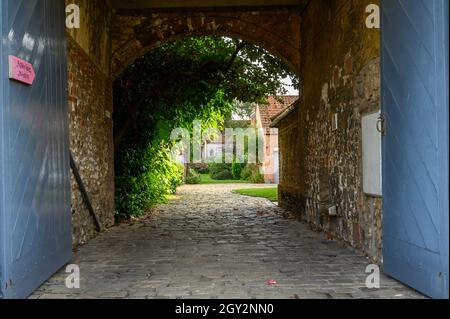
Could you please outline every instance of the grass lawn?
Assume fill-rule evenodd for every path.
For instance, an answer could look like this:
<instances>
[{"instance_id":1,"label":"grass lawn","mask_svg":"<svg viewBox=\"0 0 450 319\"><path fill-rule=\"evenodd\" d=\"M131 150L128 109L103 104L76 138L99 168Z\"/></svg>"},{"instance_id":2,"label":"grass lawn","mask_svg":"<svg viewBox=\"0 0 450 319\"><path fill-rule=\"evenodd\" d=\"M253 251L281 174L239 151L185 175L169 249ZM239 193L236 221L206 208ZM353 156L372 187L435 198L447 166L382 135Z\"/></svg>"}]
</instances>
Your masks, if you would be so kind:
<instances>
[{"instance_id":1,"label":"grass lawn","mask_svg":"<svg viewBox=\"0 0 450 319\"><path fill-rule=\"evenodd\" d=\"M271 187L273 188L269 188L249 189L243 189L235 190L234 192L241 195L254 197L258 197L265 198L269 200L274 202L278 201L278 188L276 187Z\"/></svg>"},{"instance_id":2,"label":"grass lawn","mask_svg":"<svg viewBox=\"0 0 450 319\"><path fill-rule=\"evenodd\" d=\"M201 174L201 183L199 184L238 184L243 183L241 184L248 183L249 183L248 181L236 180L212 180L209 174Z\"/></svg>"}]
</instances>

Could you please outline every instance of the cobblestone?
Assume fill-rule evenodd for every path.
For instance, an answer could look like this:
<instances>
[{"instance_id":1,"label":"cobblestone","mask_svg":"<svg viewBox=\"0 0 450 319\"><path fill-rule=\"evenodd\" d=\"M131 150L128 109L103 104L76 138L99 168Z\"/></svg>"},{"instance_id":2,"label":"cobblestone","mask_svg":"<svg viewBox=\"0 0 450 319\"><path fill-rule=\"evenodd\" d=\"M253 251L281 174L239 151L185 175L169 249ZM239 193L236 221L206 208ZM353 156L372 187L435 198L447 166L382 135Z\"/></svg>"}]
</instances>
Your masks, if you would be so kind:
<instances>
[{"instance_id":1,"label":"cobblestone","mask_svg":"<svg viewBox=\"0 0 450 319\"><path fill-rule=\"evenodd\" d=\"M176 197L166 205L159 206L144 218L117 226L96 238L76 252L71 263L79 265L81 273L80 289L65 289L66 272L62 270L36 291L30 298L58 299L63 298L130 298L135 299L162 298L246 298L250 299L265 298L305 299L316 298L423 298L420 294L381 274L381 288L373 290L365 288L366 266L371 263L364 257L337 242L325 240L324 234L314 232L306 225L265 199L246 197L232 193L233 189L247 187L264 187L240 185L181 186ZM273 286L266 285L268 279L275 279L278 284Z\"/></svg>"}]
</instances>

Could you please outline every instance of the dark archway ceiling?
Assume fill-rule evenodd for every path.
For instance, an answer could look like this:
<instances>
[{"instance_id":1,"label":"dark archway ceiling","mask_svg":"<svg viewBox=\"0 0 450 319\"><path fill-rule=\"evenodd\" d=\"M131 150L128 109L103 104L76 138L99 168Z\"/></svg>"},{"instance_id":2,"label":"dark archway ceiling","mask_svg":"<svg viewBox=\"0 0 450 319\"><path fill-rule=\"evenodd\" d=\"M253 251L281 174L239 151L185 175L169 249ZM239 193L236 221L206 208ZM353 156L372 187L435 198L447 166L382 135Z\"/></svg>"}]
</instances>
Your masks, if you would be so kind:
<instances>
[{"instance_id":1,"label":"dark archway ceiling","mask_svg":"<svg viewBox=\"0 0 450 319\"><path fill-rule=\"evenodd\" d=\"M300 8L300 10L305 7L309 0L216 0L214 1L208 0L135 0L112 0L112 6L116 9L159 8L180 8L225 7L250 7L273 6L295 6Z\"/></svg>"}]
</instances>

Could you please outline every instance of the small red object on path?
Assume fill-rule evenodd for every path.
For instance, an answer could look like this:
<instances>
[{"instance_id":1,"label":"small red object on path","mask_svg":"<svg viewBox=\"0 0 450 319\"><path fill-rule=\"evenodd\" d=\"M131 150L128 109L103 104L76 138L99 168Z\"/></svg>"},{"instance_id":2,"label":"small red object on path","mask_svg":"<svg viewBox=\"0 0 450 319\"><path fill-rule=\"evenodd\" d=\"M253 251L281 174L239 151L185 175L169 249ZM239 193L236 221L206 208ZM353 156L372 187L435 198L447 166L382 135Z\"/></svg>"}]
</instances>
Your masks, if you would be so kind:
<instances>
[{"instance_id":1,"label":"small red object on path","mask_svg":"<svg viewBox=\"0 0 450 319\"><path fill-rule=\"evenodd\" d=\"M279 283L274 279L271 279L267 280L267 285L272 286L272 285L276 285Z\"/></svg>"}]
</instances>

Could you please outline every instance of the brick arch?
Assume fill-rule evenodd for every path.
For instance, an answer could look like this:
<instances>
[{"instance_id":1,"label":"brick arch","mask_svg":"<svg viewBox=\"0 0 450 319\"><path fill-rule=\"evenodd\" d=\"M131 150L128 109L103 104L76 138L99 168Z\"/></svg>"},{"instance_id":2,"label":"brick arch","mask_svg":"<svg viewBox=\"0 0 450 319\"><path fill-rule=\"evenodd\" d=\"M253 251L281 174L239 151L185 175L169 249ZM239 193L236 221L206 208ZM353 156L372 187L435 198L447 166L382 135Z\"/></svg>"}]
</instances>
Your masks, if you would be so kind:
<instances>
[{"instance_id":1,"label":"brick arch","mask_svg":"<svg viewBox=\"0 0 450 319\"><path fill-rule=\"evenodd\" d=\"M263 9L239 8L223 10L217 9L204 10L174 11L166 10L162 11L148 10L118 10L113 17L112 36L112 77L116 77L137 58L151 50L165 43L181 39L188 36L197 36L216 35L237 38L260 45L273 54L279 57L298 74L300 67L300 13L291 8L277 8Z\"/></svg>"}]
</instances>

